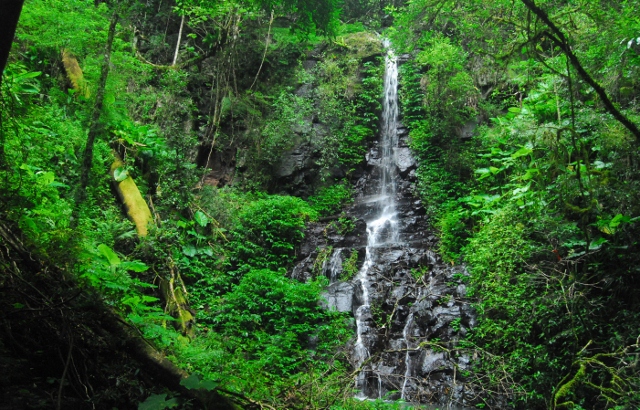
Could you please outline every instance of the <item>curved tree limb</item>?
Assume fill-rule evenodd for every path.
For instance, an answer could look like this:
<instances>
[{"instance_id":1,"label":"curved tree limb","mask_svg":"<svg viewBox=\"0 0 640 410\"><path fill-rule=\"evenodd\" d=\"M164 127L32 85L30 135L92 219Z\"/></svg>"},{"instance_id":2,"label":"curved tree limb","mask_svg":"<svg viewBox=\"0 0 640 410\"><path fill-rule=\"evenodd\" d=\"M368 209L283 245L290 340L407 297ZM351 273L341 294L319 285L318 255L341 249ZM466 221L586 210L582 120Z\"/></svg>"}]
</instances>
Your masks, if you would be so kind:
<instances>
[{"instance_id":1,"label":"curved tree limb","mask_svg":"<svg viewBox=\"0 0 640 410\"><path fill-rule=\"evenodd\" d=\"M640 140L640 130L637 125L630 120L616 108L603 87L597 83L585 69L580 62L578 58L573 52L564 33L550 19L547 13L535 4L535 0L521 0L523 4L548 26L551 31L549 37L563 52L567 57L571 64L583 80L589 84L596 92L601 99L607 111L633 134L637 141Z\"/></svg>"}]
</instances>

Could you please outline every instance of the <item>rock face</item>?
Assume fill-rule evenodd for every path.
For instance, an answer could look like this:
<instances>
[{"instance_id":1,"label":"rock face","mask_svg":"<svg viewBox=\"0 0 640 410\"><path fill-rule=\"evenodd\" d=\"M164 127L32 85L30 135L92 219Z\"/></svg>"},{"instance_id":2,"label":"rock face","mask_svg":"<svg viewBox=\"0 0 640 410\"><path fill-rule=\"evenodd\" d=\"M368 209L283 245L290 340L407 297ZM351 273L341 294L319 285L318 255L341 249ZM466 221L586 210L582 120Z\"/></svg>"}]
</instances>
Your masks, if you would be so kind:
<instances>
[{"instance_id":1,"label":"rock face","mask_svg":"<svg viewBox=\"0 0 640 410\"><path fill-rule=\"evenodd\" d=\"M475 394L462 377L469 368L470 358L456 353L451 347L474 323L474 315L465 298L466 287L461 281L467 273L463 267L446 265L434 251L437 241L420 200L413 195L415 161L406 143L406 131L397 121L396 93L392 88L397 84L392 77L395 61L388 59L385 87L386 97L381 139L368 151L366 170L356 184L356 202L345 212L355 223L346 224L341 219L310 226L299 252L300 258L292 273L296 279L305 280L316 275L326 275L331 282L324 295L327 308L353 313L356 322L351 359L354 369L363 368L353 384L360 398L403 399L410 402L467 405Z\"/></svg>"}]
</instances>

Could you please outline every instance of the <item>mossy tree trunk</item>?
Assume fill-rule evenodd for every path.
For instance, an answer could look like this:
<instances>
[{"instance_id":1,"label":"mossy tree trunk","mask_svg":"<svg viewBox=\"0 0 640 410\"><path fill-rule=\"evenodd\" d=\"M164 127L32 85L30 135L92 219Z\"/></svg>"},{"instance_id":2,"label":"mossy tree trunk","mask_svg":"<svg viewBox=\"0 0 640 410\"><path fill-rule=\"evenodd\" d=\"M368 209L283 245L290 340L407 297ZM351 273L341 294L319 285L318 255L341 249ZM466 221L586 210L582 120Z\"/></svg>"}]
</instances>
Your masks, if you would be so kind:
<instances>
[{"instance_id":1,"label":"mossy tree trunk","mask_svg":"<svg viewBox=\"0 0 640 410\"><path fill-rule=\"evenodd\" d=\"M127 214L134 224L139 237L145 237L148 233L148 228L153 219L149 206L141 194L133 178L128 175L120 181L118 170L125 166L118 154L114 153L115 159L111 166L110 172L112 176L115 189L126 209ZM178 319L177 326L184 335L192 338L195 334L193 326L195 318L188 304L186 288L182 279L171 260L168 260L170 277L159 276L159 289L165 304L165 311Z\"/></svg>"},{"instance_id":2,"label":"mossy tree trunk","mask_svg":"<svg viewBox=\"0 0 640 410\"><path fill-rule=\"evenodd\" d=\"M117 10L113 12L109 25L107 42L105 48L104 58L101 69L101 73L96 94L96 98L92 112L90 126L85 147L81 169L80 184L77 197L76 207L80 205L86 197L86 189L88 184L93 158L93 151L95 140L100 131L100 118L102 110L105 90L110 67L110 58L116 27L119 18Z\"/></svg>"}]
</instances>

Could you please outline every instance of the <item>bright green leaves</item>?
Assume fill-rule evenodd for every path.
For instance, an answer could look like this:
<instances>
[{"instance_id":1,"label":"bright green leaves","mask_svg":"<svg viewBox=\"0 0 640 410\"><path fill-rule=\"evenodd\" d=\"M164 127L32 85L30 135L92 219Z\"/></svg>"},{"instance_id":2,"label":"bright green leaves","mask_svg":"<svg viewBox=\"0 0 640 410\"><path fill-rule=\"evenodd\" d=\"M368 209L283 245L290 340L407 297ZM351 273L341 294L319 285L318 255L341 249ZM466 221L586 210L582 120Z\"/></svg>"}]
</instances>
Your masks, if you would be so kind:
<instances>
[{"instance_id":1,"label":"bright green leaves","mask_svg":"<svg viewBox=\"0 0 640 410\"><path fill-rule=\"evenodd\" d=\"M158 298L144 293L149 288L154 288L155 286L145 282L138 277L132 276L130 272L141 274L149 269L149 265L137 260L124 260L109 246L105 244L99 244L93 252L87 254L85 263L81 268L80 277L99 291L105 301L119 310L128 321L144 330L155 329L148 337L154 338L160 328L160 324L174 319L163 311ZM166 338L166 329L163 334Z\"/></svg>"},{"instance_id":2,"label":"bright green leaves","mask_svg":"<svg viewBox=\"0 0 640 410\"><path fill-rule=\"evenodd\" d=\"M320 189L317 195L311 196L308 200L314 210L318 212L319 215L326 216L337 214L345 204L353 201L352 196L353 195L352 190L347 182L343 181L342 183L337 184Z\"/></svg>"},{"instance_id":3,"label":"bright green leaves","mask_svg":"<svg viewBox=\"0 0 640 410\"><path fill-rule=\"evenodd\" d=\"M334 34L339 23L339 2L336 0L321 0L317 1L305 0L252 0L250 1L268 11L273 10L283 14L294 13L299 17L293 27L294 29L309 33L313 33L316 29L322 32L330 35Z\"/></svg>"},{"instance_id":4,"label":"bright green leaves","mask_svg":"<svg viewBox=\"0 0 640 410\"><path fill-rule=\"evenodd\" d=\"M477 169L473 172L480 175L479 178L481 180L488 177L492 175L496 175L497 173L501 171L501 169L492 166L488 168L481 168Z\"/></svg>"},{"instance_id":5,"label":"bright green leaves","mask_svg":"<svg viewBox=\"0 0 640 410\"><path fill-rule=\"evenodd\" d=\"M194 220L202 227L206 227L209 222L208 218L202 211L198 210L194 215Z\"/></svg>"},{"instance_id":6,"label":"bright green leaves","mask_svg":"<svg viewBox=\"0 0 640 410\"><path fill-rule=\"evenodd\" d=\"M115 182L121 182L128 178L129 174L125 167L119 167L114 170L114 174L113 174Z\"/></svg>"},{"instance_id":7,"label":"bright green leaves","mask_svg":"<svg viewBox=\"0 0 640 410\"><path fill-rule=\"evenodd\" d=\"M612 218L599 218L595 224L596 227L602 232L608 235L614 235L623 224L626 224L640 220L640 217L631 218L627 216L621 214L617 214Z\"/></svg>"},{"instance_id":8,"label":"bright green leaves","mask_svg":"<svg viewBox=\"0 0 640 410\"><path fill-rule=\"evenodd\" d=\"M115 272L115 269L121 264L121 260L117 255L111 248L104 244L100 244L97 248L101 255L106 259L107 265L111 270L113 272Z\"/></svg>"},{"instance_id":9,"label":"bright green leaves","mask_svg":"<svg viewBox=\"0 0 640 410\"><path fill-rule=\"evenodd\" d=\"M238 215L238 224L235 229L233 243L234 252L239 263L246 264L256 268L271 268L276 269L291 262L294 255L294 249L303 237L303 231L306 221L317 218L317 213L305 202L299 198L273 195L274 196L265 196L246 205Z\"/></svg>"},{"instance_id":10,"label":"bright green leaves","mask_svg":"<svg viewBox=\"0 0 640 410\"><path fill-rule=\"evenodd\" d=\"M197 210L193 215L193 220L186 220L182 219L175 222L181 241L182 256L189 258L193 258L199 255L213 257L214 253L211 240L219 238L225 240L224 229L218 226L217 222L209 217L201 210ZM182 259L184 263L189 264L188 260Z\"/></svg>"},{"instance_id":11,"label":"bright green leaves","mask_svg":"<svg viewBox=\"0 0 640 410\"><path fill-rule=\"evenodd\" d=\"M225 337L231 337L236 343L234 348L242 347L247 358L271 374L287 374L298 370L308 359L311 352L304 349L309 337L318 337L318 352L326 353L329 347L334 345L341 339L337 337L343 326L332 318L341 316L325 310L317 303L324 284L317 282L302 283L286 277L281 273L268 270L252 270L245 274L238 285L230 292L225 295L214 318L218 331ZM336 328L328 328L329 322Z\"/></svg>"},{"instance_id":12,"label":"bright green leaves","mask_svg":"<svg viewBox=\"0 0 640 410\"><path fill-rule=\"evenodd\" d=\"M2 87L7 89L9 98L12 98L18 106L22 106L26 103L25 98L39 94L40 90L40 84L36 79L41 76L42 73L38 71L34 72L28 71L25 66L18 64L11 64L4 70L3 77Z\"/></svg>"},{"instance_id":13,"label":"bright green leaves","mask_svg":"<svg viewBox=\"0 0 640 410\"><path fill-rule=\"evenodd\" d=\"M100 257L95 261L104 267L108 268L112 274L116 274L116 270L127 271L132 271L138 273L147 271L149 267L144 263L140 261L122 261L118 255L114 252L112 248L104 244L99 244L96 249Z\"/></svg>"},{"instance_id":14,"label":"bright green leaves","mask_svg":"<svg viewBox=\"0 0 640 410\"><path fill-rule=\"evenodd\" d=\"M422 101L425 111L430 115L441 119L443 128L441 132L451 134L455 127L468 120L476 109L468 102L477 98L477 90L474 86L472 78L464 67L467 56L461 47L452 43L448 37L436 35L430 39L424 50L419 53L416 59L417 63L426 71L421 80L424 96Z\"/></svg>"},{"instance_id":15,"label":"bright green leaves","mask_svg":"<svg viewBox=\"0 0 640 410\"><path fill-rule=\"evenodd\" d=\"M512 154L511 153L511 158L516 159L525 156L527 156L533 153L533 148L531 144L527 144Z\"/></svg>"},{"instance_id":16,"label":"bright green leaves","mask_svg":"<svg viewBox=\"0 0 640 410\"><path fill-rule=\"evenodd\" d=\"M127 271L132 271L138 273L147 271L149 267L144 263L140 261L122 261L116 253L108 246L104 244L99 244L97 247L99 254L103 257L106 262L105 266L109 268L113 274L116 270L118 267Z\"/></svg>"}]
</instances>

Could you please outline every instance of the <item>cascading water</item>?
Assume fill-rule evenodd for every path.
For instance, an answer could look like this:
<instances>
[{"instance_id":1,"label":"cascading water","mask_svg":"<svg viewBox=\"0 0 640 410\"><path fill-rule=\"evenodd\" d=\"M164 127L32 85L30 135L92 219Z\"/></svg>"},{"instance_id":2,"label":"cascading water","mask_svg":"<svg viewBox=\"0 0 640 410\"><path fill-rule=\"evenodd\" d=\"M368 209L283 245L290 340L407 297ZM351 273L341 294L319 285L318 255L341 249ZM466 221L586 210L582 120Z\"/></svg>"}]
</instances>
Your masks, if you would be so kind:
<instances>
[{"instance_id":1,"label":"cascading water","mask_svg":"<svg viewBox=\"0 0 640 410\"><path fill-rule=\"evenodd\" d=\"M473 393L460 378L461 371L469 369L470 357L463 354L453 357L446 350L435 348L435 344L452 346L473 325L474 315L465 300L465 285L458 279L466 274L464 268L443 263L433 250L438 244L421 201L414 196L417 165L408 146L408 130L400 123L398 111L398 60L386 43L387 51L384 84L383 108L379 141L371 145L354 185L355 201L345 212L354 222L352 231L340 232L332 222L315 224L308 232L292 276L304 281L318 274L318 263L322 260L322 273L331 280L324 294L325 305L329 309L353 313L356 324L356 338L350 358L358 373L355 379L356 398L402 400L419 403L438 403L452 409L451 404L465 404ZM347 278L355 261L345 255L357 255L359 268L352 279Z\"/></svg>"},{"instance_id":2,"label":"cascading water","mask_svg":"<svg viewBox=\"0 0 640 410\"><path fill-rule=\"evenodd\" d=\"M332 256L328 264L328 273L326 271L327 267L323 265L323 272L326 272L325 275L329 277L330 283L334 283L338 280L338 276L342 263L342 257L341 259L342 250L343 249L339 248L334 251Z\"/></svg>"},{"instance_id":3,"label":"cascading water","mask_svg":"<svg viewBox=\"0 0 640 410\"><path fill-rule=\"evenodd\" d=\"M374 206L374 219L367 222L367 236L366 257L363 265L356 276L355 281L360 284L362 305L357 308L355 315L357 332L357 338L355 346L355 357L357 366L361 367L370 354L365 342L365 335L370 331L370 327L367 323L371 315L371 309L369 297L369 277L371 268L376 263L377 248L384 244L394 244L398 241L399 233L396 209L396 165L394 159L394 149L398 144L397 129L398 106L397 101L397 81L398 77L397 58L386 41L385 46L387 51L384 81L384 96L381 123L381 146L379 171L380 175L379 194L370 200ZM365 398L366 369L359 371L356 381L356 389L360 391L359 396ZM378 394L381 395L381 388L378 388Z\"/></svg>"}]
</instances>

